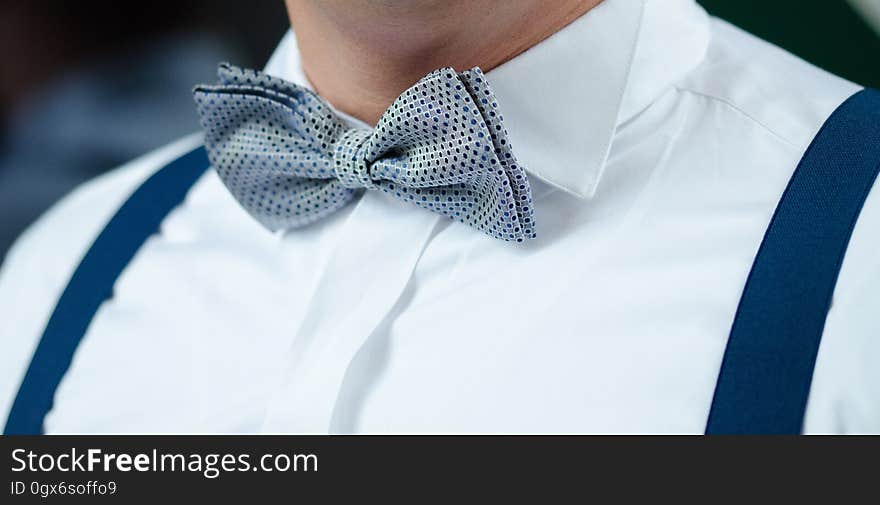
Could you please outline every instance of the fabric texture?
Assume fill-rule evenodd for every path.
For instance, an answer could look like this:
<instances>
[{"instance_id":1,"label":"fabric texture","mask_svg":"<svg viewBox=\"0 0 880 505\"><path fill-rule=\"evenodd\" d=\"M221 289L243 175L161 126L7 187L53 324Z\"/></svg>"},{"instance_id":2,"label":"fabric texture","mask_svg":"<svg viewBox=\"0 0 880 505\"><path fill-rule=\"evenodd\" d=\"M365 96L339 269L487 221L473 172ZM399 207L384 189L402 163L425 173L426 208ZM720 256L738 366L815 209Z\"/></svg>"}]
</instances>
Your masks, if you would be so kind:
<instances>
[{"instance_id":1,"label":"fabric texture","mask_svg":"<svg viewBox=\"0 0 880 505\"><path fill-rule=\"evenodd\" d=\"M864 203L880 171L880 92L869 89L857 93L838 108L825 124L797 167L770 223L745 287L728 342L708 421L707 434L797 434L801 432L815 364L834 290L850 238Z\"/></svg>"},{"instance_id":2,"label":"fabric texture","mask_svg":"<svg viewBox=\"0 0 880 505\"><path fill-rule=\"evenodd\" d=\"M206 147L212 164L233 195L261 224L274 231L301 227L326 217L351 201L360 189L378 190L469 225L499 239L519 242L536 237L531 192L526 174L513 155L496 99L478 67L459 74L450 68L436 70L416 83L393 102L372 131L348 128L327 103L304 87L251 70L220 64L218 86L198 86L194 93L206 138Z\"/></svg>"}]
</instances>

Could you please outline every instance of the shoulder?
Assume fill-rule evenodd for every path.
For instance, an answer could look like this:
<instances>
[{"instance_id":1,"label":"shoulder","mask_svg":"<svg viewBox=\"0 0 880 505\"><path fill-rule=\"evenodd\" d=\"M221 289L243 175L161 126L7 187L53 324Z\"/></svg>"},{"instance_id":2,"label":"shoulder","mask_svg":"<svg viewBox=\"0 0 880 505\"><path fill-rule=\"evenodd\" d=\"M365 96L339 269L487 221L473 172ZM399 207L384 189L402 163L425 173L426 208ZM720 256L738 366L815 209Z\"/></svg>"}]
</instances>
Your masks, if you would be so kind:
<instances>
[{"instance_id":1,"label":"shoulder","mask_svg":"<svg viewBox=\"0 0 880 505\"><path fill-rule=\"evenodd\" d=\"M711 23L711 42L704 61L693 73L676 85L679 92L693 95L727 111L726 122L735 116L743 124L752 124L750 131L774 140L777 149L789 152L791 163L772 169L780 170L787 180L797 163L830 115L848 98L863 88L825 71L773 45L715 18ZM880 405L875 400L880 394L880 341L877 337L878 322L875 309L880 305L880 261L876 253L880 247L880 186L876 182L861 211L844 259L828 316L816 365L807 413L805 431L813 433L880 432ZM738 162L760 163L765 151L738 153ZM728 122L719 126L719 135L729 134L734 130ZM749 151L752 139L738 140L741 151Z\"/></svg>"},{"instance_id":2,"label":"shoulder","mask_svg":"<svg viewBox=\"0 0 880 505\"><path fill-rule=\"evenodd\" d=\"M676 86L680 91L695 94L735 110L796 149L805 150L824 122L843 101L861 89L861 86L831 74L772 44L754 36L722 20L713 18L710 22L711 38L704 62Z\"/></svg>"},{"instance_id":3,"label":"shoulder","mask_svg":"<svg viewBox=\"0 0 880 505\"><path fill-rule=\"evenodd\" d=\"M155 171L182 154L197 146L200 141L199 136L190 136L144 156L82 185L56 204L23 234L9 251L0 269L0 337L5 351L0 356L0 419L4 419L44 327L60 295L81 259L107 222L135 189Z\"/></svg>"}]
</instances>

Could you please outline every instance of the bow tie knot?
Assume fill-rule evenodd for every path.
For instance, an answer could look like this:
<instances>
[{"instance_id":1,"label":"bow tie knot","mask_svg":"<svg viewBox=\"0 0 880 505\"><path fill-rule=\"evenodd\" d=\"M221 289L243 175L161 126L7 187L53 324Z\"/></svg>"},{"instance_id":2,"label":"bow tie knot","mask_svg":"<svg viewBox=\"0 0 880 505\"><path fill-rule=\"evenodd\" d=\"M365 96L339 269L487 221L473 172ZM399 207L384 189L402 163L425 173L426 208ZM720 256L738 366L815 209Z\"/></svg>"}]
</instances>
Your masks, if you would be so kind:
<instances>
[{"instance_id":1,"label":"bow tie knot","mask_svg":"<svg viewBox=\"0 0 880 505\"><path fill-rule=\"evenodd\" d=\"M205 134L205 146L210 160L220 178L240 204L261 223L272 230L292 229L315 222L349 203L361 189L379 191L472 226L493 237L508 241L521 241L535 237L531 191L526 174L513 155L495 98L479 69L458 73L451 69L440 69L426 76L398 97L371 130L349 128L318 95L303 87L257 72L222 64L219 69L220 85L196 87L194 93Z\"/></svg>"},{"instance_id":2,"label":"bow tie knot","mask_svg":"<svg viewBox=\"0 0 880 505\"><path fill-rule=\"evenodd\" d=\"M336 143L333 153L334 174L342 186L351 189L378 189L370 174L371 164L366 160L364 150L365 145L373 135L371 131L356 129L348 129L342 133Z\"/></svg>"}]
</instances>

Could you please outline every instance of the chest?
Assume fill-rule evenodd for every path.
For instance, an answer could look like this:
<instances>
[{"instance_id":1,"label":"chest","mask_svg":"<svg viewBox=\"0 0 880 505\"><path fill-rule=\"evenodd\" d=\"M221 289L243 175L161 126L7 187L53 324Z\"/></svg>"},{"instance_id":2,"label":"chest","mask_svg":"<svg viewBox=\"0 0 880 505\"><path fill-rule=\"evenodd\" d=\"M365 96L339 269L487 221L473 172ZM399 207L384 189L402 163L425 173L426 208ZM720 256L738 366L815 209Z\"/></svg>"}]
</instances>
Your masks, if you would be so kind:
<instances>
[{"instance_id":1,"label":"chest","mask_svg":"<svg viewBox=\"0 0 880 505\"><path fill-rule=\"evenodd\" d=\"M374 218L397 203L369 197L322 225L291 237L240 239L251 222L222 212L209 217L197 206L170 217L161 237L149 241L116 285L116 295L99 310L57 394L56 406L46 421L49 431L219 432L257 431L314 432L699 432L703 429L733 312L762 230L752 225L718 230L701 219L654 218L646 211L609 212L603 219L594 219L602 208L589 208L546 189L541 197L550 222L543 241L524 247L501 247L461 226L418 211L401 223ZM412 231L414 245L392 242L401 232L399 226Z\"/></svg>"}]
</instances>

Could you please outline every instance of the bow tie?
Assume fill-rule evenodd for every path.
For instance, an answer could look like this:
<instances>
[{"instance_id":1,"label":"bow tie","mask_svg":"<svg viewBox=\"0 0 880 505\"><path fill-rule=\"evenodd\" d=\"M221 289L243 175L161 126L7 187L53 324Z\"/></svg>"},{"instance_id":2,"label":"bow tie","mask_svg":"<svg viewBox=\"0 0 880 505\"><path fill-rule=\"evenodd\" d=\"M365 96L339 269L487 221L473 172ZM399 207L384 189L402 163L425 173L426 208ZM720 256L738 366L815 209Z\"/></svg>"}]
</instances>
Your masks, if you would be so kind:
<instances>
[{"instance_id":1,"label":"bow tie","mask_svg":"<svg viewBox=\"0 0 880 505\"><path fill-rule=\"evenodd\" d=\"M394 101L372 130L349 128L320 97L304 87L254 71L223 64L219 65L219 84L196 86L194 93L210 162L234 197L259 222L273 231L296 228L318 221L349 203L360 190L376 190L459 221L499 239L518 242L536 237L531 192L526 174L514 157L494 95L479 68L457 74L452 68L439 69L425 76Z\"/></svg>"}]
</instances>

